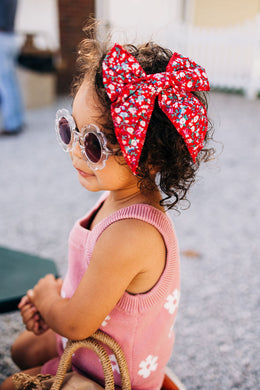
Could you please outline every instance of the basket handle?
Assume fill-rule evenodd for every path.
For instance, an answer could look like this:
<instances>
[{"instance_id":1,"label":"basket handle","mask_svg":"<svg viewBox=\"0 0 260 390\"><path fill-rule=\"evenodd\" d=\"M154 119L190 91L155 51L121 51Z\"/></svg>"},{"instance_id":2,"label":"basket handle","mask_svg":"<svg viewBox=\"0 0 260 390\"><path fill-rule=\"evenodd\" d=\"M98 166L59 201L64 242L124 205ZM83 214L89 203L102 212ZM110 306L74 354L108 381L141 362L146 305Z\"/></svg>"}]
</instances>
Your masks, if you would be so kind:
<instances>
[{"instance_id":1,"label":"basket handle","mask_svg":"<svg viewBox=\"0 0 260 390\"><path fill-rule=\"evenodd\" d=\"M121 378L121 382L122 390L131 390L131 383L126 359L121 347L120 346L112 337L105 333L99 330L97 330L92 336L94 339L105 344L112 350L116 357L117 362L119 367Z\"/></svg>"},{"instance_id":2,"label":"basket handle","mask_svg":"<svg viewBox=\"0 0 260 390\"><path fill-rule=\"evenodd\" d=\"M64 351L60 361L58 369L55 378L50 390L60 390L62 384L66 373L71 363L72 356L75 351L80 348L86 347L94 351L98 356L101 361L102 367L104 372L105 382L105 390L115 390L113 372L110 360L107 353L103 347L99 342L105 344L112 350L116 357L120 371L121 377L122 390L131 390L131 386L129 374L126 360L122 350L118 343L111 337L105 333L99 330L97 330L92 336L86 339L78 341L73 341L69 340Z\"/></svg>"}]
</instances>

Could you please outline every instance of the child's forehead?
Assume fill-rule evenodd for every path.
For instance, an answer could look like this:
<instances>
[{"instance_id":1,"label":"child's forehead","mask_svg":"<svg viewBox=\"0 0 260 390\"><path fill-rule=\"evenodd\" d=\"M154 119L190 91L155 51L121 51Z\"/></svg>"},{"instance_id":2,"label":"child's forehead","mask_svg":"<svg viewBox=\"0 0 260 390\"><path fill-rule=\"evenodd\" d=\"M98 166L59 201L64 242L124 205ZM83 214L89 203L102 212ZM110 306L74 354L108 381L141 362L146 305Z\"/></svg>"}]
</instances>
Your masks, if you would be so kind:
<instances>
[{"instance_id":1,"label":"child's forehead","mask_svg":"<svg viewBox=\"0 0 260 390\"><path fill-rule=\"evenodd\" d=\"M83 125L87 123L93 123L98 125L97 121L101 114L102 108L94 87L92 83L88 79L84 79L82 83L77 91L73 101L72 108L72 112L73 116L76 121L78 126Z\"/></svg>"}]
</instances>

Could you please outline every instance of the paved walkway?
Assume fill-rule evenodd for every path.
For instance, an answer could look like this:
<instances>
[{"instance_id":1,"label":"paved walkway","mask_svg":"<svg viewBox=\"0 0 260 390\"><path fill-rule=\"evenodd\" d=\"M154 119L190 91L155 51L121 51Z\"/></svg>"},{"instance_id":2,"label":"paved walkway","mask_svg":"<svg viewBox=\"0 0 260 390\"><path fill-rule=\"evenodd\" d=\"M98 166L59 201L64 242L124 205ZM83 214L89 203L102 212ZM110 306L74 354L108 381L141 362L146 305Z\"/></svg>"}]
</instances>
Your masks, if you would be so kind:
<instances>
[{"instance_id":1,"label":"paved walkway","mask_svg":"<svg viewBox=\"0 0 260 390\"><path fill-rule=\"evenodd\" d=\"M171 214L175 224L182 254L182 296L176 327L176 342L170 365L185 384L188 390L224 390L231 389L256 390L260 385L260 366L259 351L260 343L259 286L260 282L259 241L259 207L260 117L260 101L248 101L242 96L213 93L210 100L210 112L216 128L215 138L224 144L224 149L218 160L202 168L198 182L190 193L191 207L179 215ZM60 272L64 276L67 254L67 237L74 221L88 209L97 198L97 194L88 193L80 187L68 157L57 147L53 128L55 112L59 106L71 107L68 99L59 99L53 106L28 111L28 126L25 132L17 137L0 139L0 245L26 251L55 259ZM17 369L11 361L9 352L10 344L23 327L18 312L0 316L0 381ZM217 144L219 151L222 145Z\"/></svg>"}]
</instances>

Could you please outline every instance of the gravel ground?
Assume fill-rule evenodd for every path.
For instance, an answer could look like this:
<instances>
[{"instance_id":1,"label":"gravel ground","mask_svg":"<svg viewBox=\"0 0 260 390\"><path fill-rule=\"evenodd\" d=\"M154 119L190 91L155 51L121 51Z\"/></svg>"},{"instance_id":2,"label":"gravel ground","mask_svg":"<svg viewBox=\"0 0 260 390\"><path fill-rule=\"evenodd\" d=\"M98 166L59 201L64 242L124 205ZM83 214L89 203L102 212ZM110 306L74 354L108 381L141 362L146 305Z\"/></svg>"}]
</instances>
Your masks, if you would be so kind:
<instances>
[{"instance_id":1,"label":"gravel ground","mask_svg":"<svg viewBox=\"0 0 260 390\"><path fill-rule=\"evenodd\" d=\"M214 92L210 97L210 113L215 126L215 138L224 144L223 151L217 160L202 168L196 184L190 193L191 207L180 214L171 213L178 234L182 256L182 294L178 318L176 324L176 341L174 350L169 364L185 384L188 390L221 390L232 389L255 390L260 387L259 331L260 327L259 304L259 234L257 228L260 222L258 205L260 191L258 178L260 154L260 100L250 101L241 96ZM70 107L70 99L59 98L53 106L28 111L27 129L15 138L0 138L0 245L37 254L54 259L61 275L65 274L67 253L67 237L74 221L93 205L99 195L88 193L80 187L67 155L60 151L53 132L53 121L57 107ZM11 361L9 349L14 339L23 328L19 312L0 315L0 382L18 369ZM221 144L216 144L217 149L221 151Z\"/></svg>"}]
</instances>

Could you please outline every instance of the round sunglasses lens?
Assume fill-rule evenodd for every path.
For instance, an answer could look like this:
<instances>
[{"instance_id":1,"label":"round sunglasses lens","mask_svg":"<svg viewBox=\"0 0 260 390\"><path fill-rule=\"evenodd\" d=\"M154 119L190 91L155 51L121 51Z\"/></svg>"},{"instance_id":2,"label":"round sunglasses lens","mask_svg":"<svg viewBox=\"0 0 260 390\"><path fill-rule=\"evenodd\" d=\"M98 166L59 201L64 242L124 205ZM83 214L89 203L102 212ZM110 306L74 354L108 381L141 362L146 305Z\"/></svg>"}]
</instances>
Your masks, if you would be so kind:
<instances>
[{"instance_id":1,"label":"round sunglasses lens","mask_svg":"<svg viewBox=\"0 0 260 390\"><path fill-rule=\"evenodd\" d=\"M95 134L90 132L86 134L85 139L84 145L85 147L85 152L87 156L91 162L96 163L100 160L101 156L101 145L99 140Z\"/></svg>"},{"instance_id":2,"label":"round sunglasses lens","mask_svg":"<svg viewBox=\"0 0 260 390\"><path fill-rule=\"evenodd\" d=\"M60 137L63 143L67 145L69 145L69 144L71 140L71 131L70 126L66 118L62 117L59 121L59 131Z\"/></svg>"}]
</instances>

